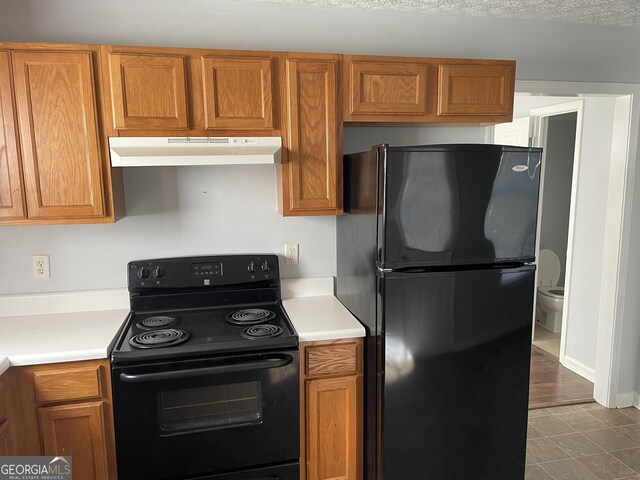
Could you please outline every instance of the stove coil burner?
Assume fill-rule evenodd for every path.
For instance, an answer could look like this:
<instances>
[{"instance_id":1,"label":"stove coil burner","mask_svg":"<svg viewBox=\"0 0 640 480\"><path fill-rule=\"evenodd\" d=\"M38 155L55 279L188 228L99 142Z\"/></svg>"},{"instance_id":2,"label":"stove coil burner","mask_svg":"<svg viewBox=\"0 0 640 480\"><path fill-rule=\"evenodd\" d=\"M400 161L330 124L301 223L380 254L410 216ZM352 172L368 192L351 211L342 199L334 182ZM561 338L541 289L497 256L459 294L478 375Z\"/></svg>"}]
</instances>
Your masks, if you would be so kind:
<instances>
[{"instance_id":1,"label":"stove coil burner","mask_svg":"<svg viewBox=\"0 0 640 480\"><path fill-rule=\"evenodd\" d=\"M145 349L146 348L158 348L178 345L189 339L190 335L189 333L183 330L170 328L150 331L136 335L129 340L129 342L132 347Z\"/></svg>"},{"instance_id":2,"label":"stove coil burner","mask_svg":"<svg viewBox=\"0 0 640 480\"><path fill-rule=\"evenodd\" d=\"M144 330L150 330L162 328L168 328L176 326L179 322L177 318L169 316L154 316L148 317L140 321L136 325L137 327Z\"/></svg>"},{"instance_id":3,"label":"stove coil burner","mask_svg":"<svg viewBox=\"0 0 640 480\"><path fill-rule=\"evenodd\" d=\"M273 325L269 324L267 325L257 325L246 328L240 334L243 338L250 339L266 338L277 337L283 333L283 328Z\"/></svg>"},{"instance_id":4,"label":"stove coil burner","mask_svg":"<svg viewBox=\"0 0 640 480\"><path fill-rule=\"evenodd\" d=\"M271 311L263 309L245 309L233 312L227 315L226 320L230 323L237 325L254 325L264 323L274 319L276 315Z\"/></svg>"}]
</instances>

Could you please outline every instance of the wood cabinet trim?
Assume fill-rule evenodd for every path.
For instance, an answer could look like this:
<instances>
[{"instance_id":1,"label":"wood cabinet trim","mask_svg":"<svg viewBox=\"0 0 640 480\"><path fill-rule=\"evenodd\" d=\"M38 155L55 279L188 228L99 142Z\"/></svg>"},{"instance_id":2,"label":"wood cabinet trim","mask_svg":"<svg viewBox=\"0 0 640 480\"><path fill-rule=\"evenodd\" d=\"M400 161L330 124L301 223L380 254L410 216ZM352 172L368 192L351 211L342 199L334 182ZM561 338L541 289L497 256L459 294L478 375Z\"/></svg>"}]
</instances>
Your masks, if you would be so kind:
<instances>
[{"instance_id":1,"label":"wood cabinet trim","mask_svg":"<svg viewBox=\"0 0 640 480\"><path fill-rule=\"evenodd\" d=\"M18 150L18 139L17 124L15 116L15 104L11 79L11 63L8 51L0 51L0 219L7 220L17 220L26 218L26 206L25 202L21 160ZM5 198L2 198L4 192Z\"/></svg>"}]
</instances>

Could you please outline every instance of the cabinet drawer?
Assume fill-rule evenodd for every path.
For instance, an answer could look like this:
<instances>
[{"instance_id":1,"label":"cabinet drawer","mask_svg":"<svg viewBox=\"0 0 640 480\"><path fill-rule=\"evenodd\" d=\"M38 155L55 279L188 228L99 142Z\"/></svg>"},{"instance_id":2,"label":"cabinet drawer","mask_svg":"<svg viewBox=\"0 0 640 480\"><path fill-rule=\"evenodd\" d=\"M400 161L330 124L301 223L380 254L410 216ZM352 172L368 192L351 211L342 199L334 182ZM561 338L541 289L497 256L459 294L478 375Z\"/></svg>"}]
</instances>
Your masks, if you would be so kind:
<instances>
[{"instance_id":1,"label":"cabinet drawer","mask_svg":"<svg viewBox=\"0 0 640 480\"><path fill-rule=\"evenodd\" d=\"M85 399L102 397L101 367L98 365L84 367L45 371L37 371L33 373L33 377L36 394L36 399L38 403L42 403Z\"/></svg>"},{"instance_id":2,"label":"cabinet drawer","mask_svg":"<svg viewBox=\"0 0 640 480\"><path fill-rule=\"evenodd\" d=\"M312 346L306 347L305 366L306 376L356 374L358 370L357 351L357 343L342 344Z\"/></svg>"}]
</instances>

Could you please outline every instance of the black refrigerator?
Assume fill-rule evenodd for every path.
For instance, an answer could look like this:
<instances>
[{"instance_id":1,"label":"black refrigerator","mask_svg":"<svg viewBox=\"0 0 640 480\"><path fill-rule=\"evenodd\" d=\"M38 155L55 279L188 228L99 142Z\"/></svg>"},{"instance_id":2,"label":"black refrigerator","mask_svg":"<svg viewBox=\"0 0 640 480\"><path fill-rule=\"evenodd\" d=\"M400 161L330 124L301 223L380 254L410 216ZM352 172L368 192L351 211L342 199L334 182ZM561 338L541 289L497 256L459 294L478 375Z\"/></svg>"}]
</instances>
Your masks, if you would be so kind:
<instances>
[{"instance_id":1,"label":"black refrigerator","mask_svg":"<svg viewBox=\"0 0 640 480\"><path fill-rule=\"evenodd\" d=\"M517 480L524 479L531 338L535 285L535 241L542 149L493 145L458 144L396 147L381 144L370 151L344 156L345 214L337 218L337 297L366 327L364 438L365 480Z\"/></svg>"}]
</instances>

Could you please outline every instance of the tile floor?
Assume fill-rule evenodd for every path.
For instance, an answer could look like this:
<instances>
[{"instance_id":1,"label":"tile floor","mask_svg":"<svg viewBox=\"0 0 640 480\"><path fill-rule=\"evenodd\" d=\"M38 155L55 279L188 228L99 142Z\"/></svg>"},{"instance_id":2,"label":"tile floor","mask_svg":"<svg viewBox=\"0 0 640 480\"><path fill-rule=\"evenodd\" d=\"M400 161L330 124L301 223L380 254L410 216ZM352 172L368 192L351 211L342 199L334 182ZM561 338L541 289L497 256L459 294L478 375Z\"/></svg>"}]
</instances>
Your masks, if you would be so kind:
<instances>
[{"instance_id":1,"label":"tile floor","mask_svg":"<svg viewBox=\"0 0 640 480\"><path fill-rule=\"evenodd\" d=\"M633 408L617 409L607 409L595 403L529 410L529 422L527 446L527 463L525 480L615 480L619 479L640 480L640 410Z\"/></svg>"},{"instance_id":2,"label":"tile floor","mask_svg":"<svg viewBox=\"0 0 640 480\"><path fill-rule=\"evenodd\" d=\"M533 345L531 353L531 365L529 399L529 408L532 409L593 402L593 384L560 364L557 359Z\"/></svg>"}]
</instances>

